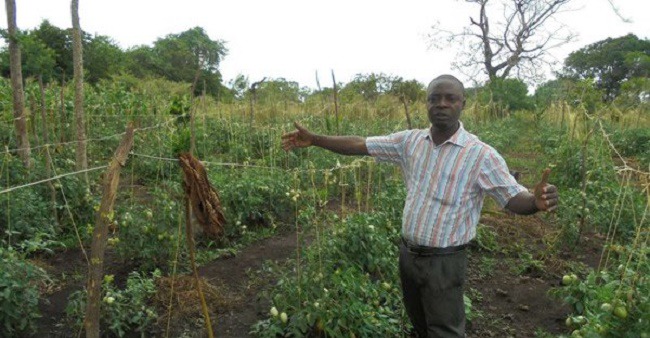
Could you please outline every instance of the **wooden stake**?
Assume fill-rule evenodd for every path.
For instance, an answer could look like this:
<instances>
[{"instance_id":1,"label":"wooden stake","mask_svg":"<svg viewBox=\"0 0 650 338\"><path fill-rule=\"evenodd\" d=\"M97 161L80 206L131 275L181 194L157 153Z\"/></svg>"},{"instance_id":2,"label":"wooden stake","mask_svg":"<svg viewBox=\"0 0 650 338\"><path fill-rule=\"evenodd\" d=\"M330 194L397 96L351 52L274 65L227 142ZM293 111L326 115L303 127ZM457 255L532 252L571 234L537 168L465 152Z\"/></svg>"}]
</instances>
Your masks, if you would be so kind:
<instances>
[{"instance_id":1,"label":"wooden stake","mask_svg":"<svg viewBox=\"0 0 650 338\"><path fill-rule=\"evenodd\" d=\"M333 96L335 111L336 127L336 131L338 135L340 133L339 126L339 116L338 107L337 90L337 86L335 78L334 71L332 70L331 72L333 84Z\"/></svg>"},{"instance_id":2,"label":"wooden stake","mask_svg":"<svg viewBox=\"0 0 650 338\"><path fill-rule=\"evenodd\" d=\"M133 144L134 127L131 123L126 129L126 133L121 142L105 174L103 184L103 194L99 210L96 217L91 246L91 255L87 288L88 298L84 323L87 338L100 338L100 307L101 287L104 275L103 272L104 255L107 244L108 228L113 216L113 207L119 182L119 176L121 167L125 165L129 153Z\"/></svg>"},{"instance_id":3,"label":"wooden stake","mask_svg":"<svg viewBox=\"0 0 650 338\"><path fill-rule=\"evenodd\" d=\"M194 243L191 219L191 214L190 201L189 196L186 195L185 199L186 229L186 238L188 246L191 266L192 268L201 302L202 310L206 324L206 328L208 331L208 338L214 338L214 335L212 327L211 320L208 310L204 295L202 291L201 283L196 265L195 258L195 247Z\"/></svg>"}]
</instances>

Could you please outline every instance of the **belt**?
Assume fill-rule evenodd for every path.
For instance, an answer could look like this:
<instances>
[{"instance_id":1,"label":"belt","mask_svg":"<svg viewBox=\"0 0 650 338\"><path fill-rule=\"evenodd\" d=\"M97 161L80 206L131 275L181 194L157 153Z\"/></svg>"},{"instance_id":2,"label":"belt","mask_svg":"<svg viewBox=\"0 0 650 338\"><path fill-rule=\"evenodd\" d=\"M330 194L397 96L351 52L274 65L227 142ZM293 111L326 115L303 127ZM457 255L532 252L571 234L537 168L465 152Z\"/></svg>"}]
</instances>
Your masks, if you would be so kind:
<instances>
[{"instance_id":1,"label":"belt","mask_svg":"<svg viewBox=\"0 0 650 338\"><path fill-rule=\"evenodd\" d=\"M431 247L410 244L402 237L402 242L406 248L409 253L414 255L421 256L444 255L451 254L462 251L467 248L470 244L462 244L457 246L443 247L445 248Z\"/></svg>"}]
</instances>

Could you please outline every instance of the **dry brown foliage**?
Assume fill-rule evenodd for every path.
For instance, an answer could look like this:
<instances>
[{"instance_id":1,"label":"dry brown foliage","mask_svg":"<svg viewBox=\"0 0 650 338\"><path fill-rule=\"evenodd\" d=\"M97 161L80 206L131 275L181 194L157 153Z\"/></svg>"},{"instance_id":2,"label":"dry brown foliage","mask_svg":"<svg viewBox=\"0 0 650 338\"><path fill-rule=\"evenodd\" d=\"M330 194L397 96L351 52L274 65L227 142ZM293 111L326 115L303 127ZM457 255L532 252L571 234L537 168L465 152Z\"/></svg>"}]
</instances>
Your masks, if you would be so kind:
<instances>
[{"instance_id":1,"label":"dry brown foliage","mask_svg":"<svg viewBox=\"0 0 650 338\"><path fill-rule=\"evenodd\" d=\"M188 153L183 153L179 155L180 162L184 175L184 183L185 191L190 201L194 215L203 228L203 232L209 237L215 239L221 236L224 232L225 218L217 191L210 185L205 168L201 162Z\"/></svg>"}]
</instances>

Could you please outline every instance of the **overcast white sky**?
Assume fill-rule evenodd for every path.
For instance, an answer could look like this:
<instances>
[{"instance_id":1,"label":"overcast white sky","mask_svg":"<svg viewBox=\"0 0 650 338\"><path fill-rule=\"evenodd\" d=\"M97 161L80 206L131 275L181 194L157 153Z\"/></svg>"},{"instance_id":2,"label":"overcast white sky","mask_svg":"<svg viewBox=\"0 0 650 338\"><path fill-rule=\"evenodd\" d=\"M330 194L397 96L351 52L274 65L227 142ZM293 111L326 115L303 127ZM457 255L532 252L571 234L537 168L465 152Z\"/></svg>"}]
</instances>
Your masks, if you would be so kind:
<instances>
[{"instance_id":1,"label":"overcast white sky","mask_svg":"<svg viewBox=\"0 0 650 338\"><path fill-rule=\"evenodd\" d=\"M331 69L335 74L338 82L348 82L357 73L384 73L426 83L436 75L452 72L450 64L455 55L455 50L443 51L429 49L426 35L431 32L431 27L437 20L446 28L453 29L466 25L474 13L464 1L450 0L403 0L399 1L365 0L244 0L218 1L196 0L80 0L79 11L82 29L88 32L110 36L123 48L144 44L150 45L158 38L171 33L178 33L196 26L203 27L211 38L225 41L229 51L220 68L226 82L239 74L246 75L252 83L264 77L285 78L315 89L315 71L319 74L321 85L331 86ZM553 53L560 62L571 52L591 43L607 38L633 33L642 38L648 38L650 34L650 0L612 0L623 17L630 19L633 23L625 23L615 13L607 0L574 0L570 6L576 10L557 17L579 35L578 40ZM44 19L61 28L71 27L70 0L17 0L17 23L20 29L33 29ZM0 28L7 27L5 7L1 6Z\"/></svg>"}]
</instances>

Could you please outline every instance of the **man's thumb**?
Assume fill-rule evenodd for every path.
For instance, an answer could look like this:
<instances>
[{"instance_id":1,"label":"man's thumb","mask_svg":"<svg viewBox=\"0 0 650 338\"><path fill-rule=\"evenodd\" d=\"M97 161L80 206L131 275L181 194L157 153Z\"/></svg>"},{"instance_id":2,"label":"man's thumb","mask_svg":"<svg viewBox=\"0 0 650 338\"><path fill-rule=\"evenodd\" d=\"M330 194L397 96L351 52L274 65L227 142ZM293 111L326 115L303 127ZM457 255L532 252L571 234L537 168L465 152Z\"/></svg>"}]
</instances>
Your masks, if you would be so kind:
<instances>
[{"instance_id":1,"label":"man's thumb","mask_svg":"<svg viewBox=\"0 0 650 338\"><path fill-rule=\"evenodd\" d=\"M540 180L540 185L544 185L548 184L548 180L551 170L550 168L547 168L543 171L541 181Z\"/></svg>"},{"instance_id":2,"label":"man's thumb","mask_svg":"<svg viewBox=\"0 0 650 338\"><path fill-rule=\"evenodd\" d=\"M301 126L298 122L294 121L294 125L296 129L302 132L306 131L304 127Z\"/></svg>"}]
</instances>

